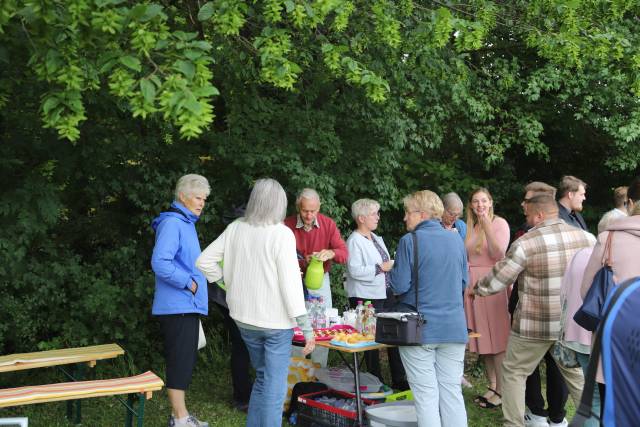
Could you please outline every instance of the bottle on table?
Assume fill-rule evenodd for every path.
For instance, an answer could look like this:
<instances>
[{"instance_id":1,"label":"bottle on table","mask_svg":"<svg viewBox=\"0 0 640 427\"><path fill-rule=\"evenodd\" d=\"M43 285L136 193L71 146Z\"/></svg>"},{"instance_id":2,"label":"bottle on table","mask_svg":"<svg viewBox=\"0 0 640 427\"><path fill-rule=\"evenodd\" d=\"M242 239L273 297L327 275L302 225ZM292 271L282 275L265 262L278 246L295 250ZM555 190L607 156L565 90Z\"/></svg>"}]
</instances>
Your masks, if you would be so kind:
<instances>
[{"instance_id":1,"label":"bottle on table","mask_svg":"<svg viewBox=\"0 0 640 427\"><path fill-rule=\"evenodd\" d=\"M364 326L363 335L371 335L375 336L376 330L376 324L375 309L373 305L369 304L366 309L367 315L367 319Z\"/></svg>"},{"instance_id":2,"label":"bottle on table","mask_svg":"<svg viewBox=\"0 0 640 427\"><path fill-rule=\"evenodd\" d=\"M361 332L362 330L363 320L365 307L362 300L358 300L357 303L356 310L355 308L356 314L356 323L355 328L357 332Z\"/></svg>"},{"instance_id":3,"label":"bottle on table","mask_svg":"<svg viewBox=\"0 0 640 427\"><path fill-rule=\"evenodd\" d=\"M318 299L317 310L317 320L318 328L327 328L328 326L327 315L323 297L319 295Z\"/></svg>"},{"instance_id":4,"label":"bottle on table","mask_svg":"<svg viewBox=\"0 0 640 427\"><path fill-rule=\"evenodd\" d=\"M309 303L307 311L310 322L313 329L317 329L317 325L318 317L317 313L318 309L317 298L314 296L310 296L309 299Z\"/></svg>"}]
</instances>

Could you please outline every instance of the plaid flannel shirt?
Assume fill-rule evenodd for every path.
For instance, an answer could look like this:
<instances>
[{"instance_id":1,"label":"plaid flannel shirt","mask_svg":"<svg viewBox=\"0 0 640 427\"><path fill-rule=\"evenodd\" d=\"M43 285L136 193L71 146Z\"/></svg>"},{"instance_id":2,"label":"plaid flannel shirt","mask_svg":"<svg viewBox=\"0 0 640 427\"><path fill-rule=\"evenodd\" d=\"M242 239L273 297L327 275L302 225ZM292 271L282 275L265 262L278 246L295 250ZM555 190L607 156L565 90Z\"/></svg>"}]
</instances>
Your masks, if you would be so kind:
<instances>
[{"instance_id":1,"label":"plaid flannel shirt","mask_svg":"<svg viewBox=\"0 0 640 427\"><path fill-rule=\"evenodd\" d=\"M522 337L545 340L558 340L560 331L561 304L560 300L561 282L567 266L575 253L585 247L594 246L596 239L592 234L567 224L562 219L555 218L544 221L531 229L512 244L504 259L495 264L491 272L476 283L475 294L483 296L494 294L517 281L519 302L513 315L512 332Z\"/></svg>"}]
</instances>

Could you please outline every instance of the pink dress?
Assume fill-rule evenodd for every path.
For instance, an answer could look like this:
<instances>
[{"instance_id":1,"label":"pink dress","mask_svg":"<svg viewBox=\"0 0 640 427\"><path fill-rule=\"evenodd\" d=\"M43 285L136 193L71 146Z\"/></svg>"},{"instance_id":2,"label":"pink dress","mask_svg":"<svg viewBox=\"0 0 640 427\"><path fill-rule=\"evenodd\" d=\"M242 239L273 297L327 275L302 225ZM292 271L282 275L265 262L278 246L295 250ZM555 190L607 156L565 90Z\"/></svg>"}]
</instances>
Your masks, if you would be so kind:
<instances>
[{"instance_id":1,"label":"pink dress","mask_svg":"<svg viewBox=\"0 0 640 427\"><path fill-rule=\"evenodd\" d=\"M469 350L475 353L484 354L497 354L505 351L510 330L510 316L508 312L508 289L503 290L496 294L485 297L471 297L471 292L476 282L490 272L495 263L503 257L509 243L510 232L508 224L503 218L495 217L492 223L493 234L501 250L501 255L499 259L492 259L489 254L486 238L478 253L476 246L479 235L476 228L470 226L467 231L469 238L465 243L469 264L469 282L465 292L465 311L468 328L481 334L480 338L469 339Z\"/></svg>"}]
</instances>

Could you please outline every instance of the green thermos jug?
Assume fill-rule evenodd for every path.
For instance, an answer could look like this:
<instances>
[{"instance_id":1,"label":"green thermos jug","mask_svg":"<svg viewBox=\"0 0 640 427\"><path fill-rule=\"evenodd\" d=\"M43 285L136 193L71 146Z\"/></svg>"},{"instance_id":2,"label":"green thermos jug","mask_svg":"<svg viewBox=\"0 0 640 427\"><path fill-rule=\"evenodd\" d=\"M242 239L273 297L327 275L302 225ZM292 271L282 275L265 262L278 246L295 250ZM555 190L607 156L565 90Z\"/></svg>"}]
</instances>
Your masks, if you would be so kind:
<instances>
[{"instance_id":1,"label":"green thermos jug","mask_svg":"<svg viewBox=\"0 0 640 427\"><path fill-rule=\"evenodd\" d=\"M323 262L316 258L312 257L306 271L305 278L305 284L308 289L313 290L317 290L321 288L323 283L324 275L324 271Z\"/></svg>"}]
</instances>

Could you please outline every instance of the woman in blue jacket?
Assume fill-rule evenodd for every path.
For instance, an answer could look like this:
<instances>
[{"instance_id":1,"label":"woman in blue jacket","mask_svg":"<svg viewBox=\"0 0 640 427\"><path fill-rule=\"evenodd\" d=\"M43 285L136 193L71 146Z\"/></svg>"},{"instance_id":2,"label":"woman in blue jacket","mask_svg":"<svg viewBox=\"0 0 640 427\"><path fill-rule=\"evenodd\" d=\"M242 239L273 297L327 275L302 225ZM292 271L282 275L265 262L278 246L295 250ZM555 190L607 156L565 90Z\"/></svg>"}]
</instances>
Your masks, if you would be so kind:
<instances>
[{"instance_id":1,"label":"woman in blue jacket","mask_svg":"<svg viewBox=\"0 0 640 427\"><path fill-rule=\"evenodd\" d=\"M400 346L399 350L410 387L413 392L419 426L433 426L462 427L467 425L467 419L460 381L463 373L465 346L468 340L463 301L463 292L467 283L467 259L463 241L457 234L445 230L440 222L444 208L440 198L433 192L426 190L407 196L404 200L406 229L411 232L403 236L399 242L394 266L390 274L392 291L397 294L402 311L419 311L426 321L420 346ZM413 283L412 272L414 261L413 237L417 238L418 254L418 283ZM416 306L416 284L418 288L418 308Z\"/></svg>"},{"instance_id":2,"label":"woman in blue jacket","mask_svg":"<svg viewBox=\"0 0 640 427\"><path fill-rule=\"evenodd\" d=\"M178 180L175 191L175 198L168 212L163 212L151 222L156 234L156 238L151 263L155 276L155 289L152 312L159 319L164 341L164 349L166 365L166 384L172 411L168 424L169 427L208 427L209 424L198 420L186 410L185 392L190 383L197 356L197 351L200 316L208 314L207 283L205 277L195 266L195 262L201 252L195 224L201 214L210 191L208 181L202 175L190 174L182 177Z\"/></svg>"}]
</instances>

